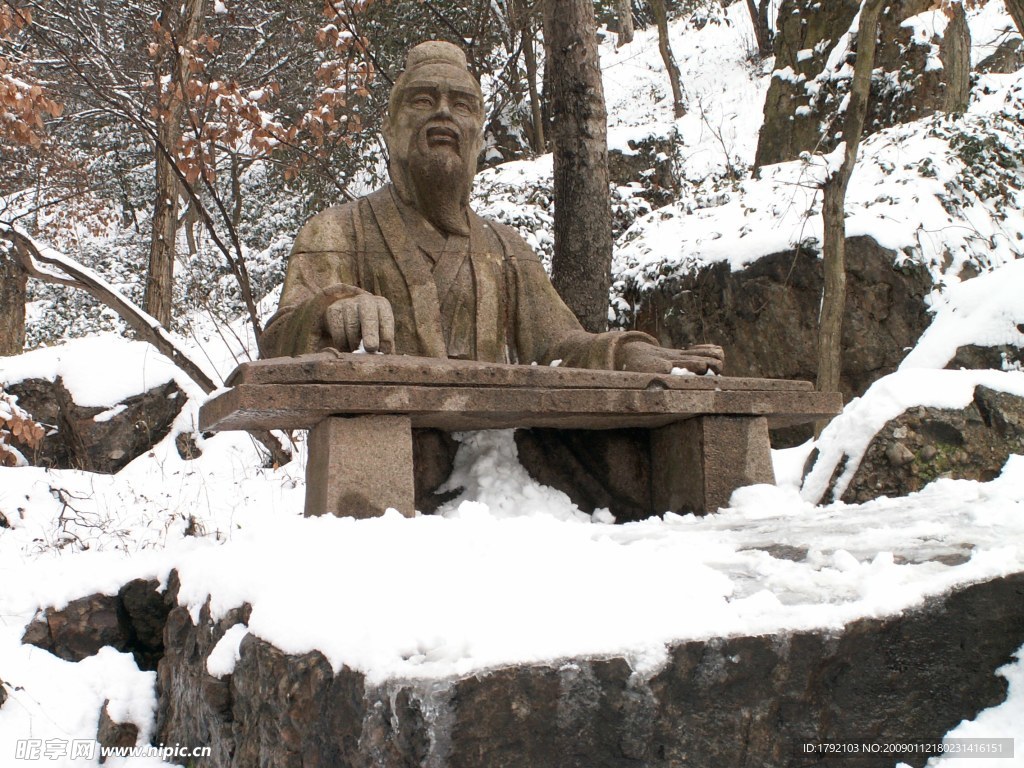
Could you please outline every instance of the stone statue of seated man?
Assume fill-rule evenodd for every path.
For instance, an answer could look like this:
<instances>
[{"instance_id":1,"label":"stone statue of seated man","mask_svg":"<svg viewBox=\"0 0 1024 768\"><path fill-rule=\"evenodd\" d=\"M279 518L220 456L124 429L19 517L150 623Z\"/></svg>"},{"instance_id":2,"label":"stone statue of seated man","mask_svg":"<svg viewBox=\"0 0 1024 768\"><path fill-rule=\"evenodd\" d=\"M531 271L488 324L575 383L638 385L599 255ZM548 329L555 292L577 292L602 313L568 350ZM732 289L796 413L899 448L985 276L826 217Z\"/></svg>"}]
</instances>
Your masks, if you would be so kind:
<instances>
[{"instance_id":1,"label":"stone statue of seated man","mask_svg":"<svg viewBox=\"0 0 1024 768\"><path fill-rule=\"evenodd\" d=\"M392 89L383 133L389 153L391 184L359 200L321 212L308 221L297 236L289 262L279 310L270 321L261 342L263 357L299 355L324 349L377 352L507 363L548 364L559 359L563 366L667 373L681 367L699 374L722 369L723 353L719 346L703 345L684 350L662 348L652 337L640 332L587 333L556 293L536 254L512 228L480 218L468 204L483 137L484 111L480 87L467 68L464 53L456 45L432 40L413 47L407 57L406 67Z\"/></svg>"},{"instance_id":2,"label":"stone statue of seated man","mask_svg":"<svg viewBox=\"0 0 1024 768\"><path fill-rule=\"evenodd\" d=\"M468 204L483 139L484 111L480 87L467 68L464 53L456 45L432 40L413 47L391 93L383 133L388 150L391 184L363 198L319 213L304 225L294 243L278 312L271 319L260 342L262 357L294 356L326 349L474 360L493 363L550 364L585 368L666 373L681 367L699 374L721 371L724 357L720 347L706 344L683 350L663 348L649 335L638 332L587 333L554 289L537 255L512 228L479 217ZM648 507L633 503L647 491L644 435L574 434L556 430L517 431L521 460L534 476L569 493L583 509L606 507L639 515ZM431 511L444 499L433 492L450 474L456 445L449 435L431 430L413 430L417 510Z\"/></svg>"}]
</instances>

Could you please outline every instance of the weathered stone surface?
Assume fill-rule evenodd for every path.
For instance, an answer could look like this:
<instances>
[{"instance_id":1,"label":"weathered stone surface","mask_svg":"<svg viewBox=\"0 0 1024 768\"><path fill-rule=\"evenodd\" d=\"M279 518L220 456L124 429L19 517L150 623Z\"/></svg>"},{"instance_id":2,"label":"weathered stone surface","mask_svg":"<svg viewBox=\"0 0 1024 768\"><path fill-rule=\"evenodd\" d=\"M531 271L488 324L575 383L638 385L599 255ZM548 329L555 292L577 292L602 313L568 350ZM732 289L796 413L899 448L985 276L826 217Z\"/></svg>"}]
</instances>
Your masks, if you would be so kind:
<instances>
[{"instance_id":1,"label":"weathered stone surface","mask_svg":"<svg viewBox=\"0 0 1024 768\"><path fill-rule=\"evenodd\" d=\"M45 649L66 660L79 661L98 652L104 646L111 646L120 651L127 651L127 636L119 616L119 602L116 596L94 594L71 602L61 610L47 610L43 616L35 618L25 631L22 641Z\"/></svg>"},{"instance_id":2,"label":"weathered stone surface","mask_svg":"<svg viewBox=\"0 0 1024 768\"><path fill-rule=\"evenodd\" d=\"M370 415L350 418L331 417L320 422L309 433L309 457L306 474L305 516L333 515L362 518L380 515L388 508L394 508L407 517L414 516L413 444L410 418L405 415Z\"/></svg>"},{"instance_id":3,"label":"weathered stone surface","mask_svg":"<svg viewBox=\"0 0 1024 768\"><path fill-rule=\"evenodd\" d=\"M813 249L767 255L743 270L732 272L727 264L715 264L686 276L675 278L644 299L638 308L636 326L670 345L685 345L711 340L729 350L728 372L732 376L762 376L772 378L814 380L817 366L817 326L822 286L821 263ZM918 265L894 266L895 255L867 237L851 237L847 244L847 295L842 334L843 355L842 393L848 397L862 394L873 381L894 370L931 321L923 301L932 288L927 269ZM791 439L804 440L810 431L795 431Z\"/></svg>"},{"instance_id":4,"label":"weathered stone surface","mask_svg":"<svg viewBox=\"0 0 1024 768\"><path fill-rule=\"evenodd\" d=\"M896 617L860 620L837 632L813 632L689 642L672 648L668 665L648 680L634 674L624 659L568 659L557 664L505 668L457 679L367 685L362 675L344 667L336 676L321 653L289 656L251 634L242 641L240 661L225 684L231 691L211 705L204 687L206 656L226 630L246 617L243 609L213 625L205 611L195 627L183 609L175 609L168 627L168 652L160 666L157 742L213 746L208 768L347 766L351 768L426 766L437 768L588 768L698 766L848 766L849 758L805 762L798 750L805 741L862 741L939 740L952 726L1005 699L1007 682L993 673L1024 643L1024 573L967 587ZM906 760L920 768L926 755Z\"/></svg>"},{"instance_id":5,"label":"weathered stone surface","mask_svg":"<svg viewBox=\"0 0 1024 768\"><path fill-rule=\"evenodd\" d=\"M18 396L20 405L46 427L48 432L39 450L27 458L36 466L81 469L95 472L114 473L150 449L166 435L186 400L175 382L171 381L162 386L129 398L115 408L78 406L59 378L54 382L38 379L31 379L6 386L7 392ZM103 413L100 421L95 418Z\"/></svg>"},{"instance_id":6,"label":"weathered stone surface","mask_svg":"<svg viewBox=\"0 0 1024 768\"><path fill-rule=\"evenodd\" d=\"M460 430L529 427L555 427L577 429L662 426L692 415L764 415L779 425L801 423L838 412L839 402L833 393L815 393L808 382L630 373L488 363L468 363L393 356L339 355L323 354L245 364L231 380L233 388L205 403L200 412L200 429L311 428L327 417L341 415L408 414L414 427Z\"/></svg>"},{"instance_id":7,"label":"weathered stone surface","mask_svg":"<svg viewBox=\"0 0 1024 768\"><path fill-rule=\"evenodd\" d=\"M979 73L1010 74L1024 67L1024 40L1018 37L1011 37L1002 41L993 53L980 62L976 68Z\"/></svg>"},{"instance_id":8,"label":"weathered stone surface","mask_svg":"<svg viewBox=\"0 0 1024 768\"><path fill-rule=\"evenodd\" d=\"M138 726L133 723L120 723L113 720L110 716L108 709L109 701L104 701L100 715L96 740L101 746L109 748L128 748L136 746L139 734ZM105 763L105 758L101 755L99 759L100 764Z\"/></svg>"},{"instance_id":9,"label":"weathered stone surface","mask_svg":"<svg viewBox=\"0 0 1024 768\"><path fill-rule=\"evenodd\" d=\"M47 609L29 624L22 638L22 642L40 647L67 661L79 661L98 652L103 646L110 646L120 651L132 653L141 670L154 670L163 650L163 629L170 606L169 598L159 591L159 584L155 581L133 580L124 586L116 596L96 594L74 600L61 610Z\"/></svg>"},{"instance_id":10,"label":"weathered stone surface","mask_svg":"<svg viewBox=\"0 0 1024 768\"><path fill-rule=\"evenodd\" d=\"M760 483L774 484L775 480L771 457L767 420L762 417L713 416L690 420L651 431L652 467L652 506L655 511L683 514L713 512L727 505L732 494L737 488Z\"/></svg>"},{"instance_id":11,"label":"weathered stone surface","mask_svg":"<svg viewBox=\"0 0 1024 768\"><path fill-rule=\"evenodd\" d=\"M656 207L663 205L671 201L680 188L679 174L674 160L677 147L682 142L679 136L652 136L638 141L628 140L629 152L609 148L608 157L609 175L612 183L623 186L638 182L644 186L642 196Z\"/></svg>"},{"instance_id":12,"label":"weathered stone surface","mask_svg":"<svg viewBox=\"0 0 1024 768\"><path fill-rule=\"evenodd\" d=\"M931 8L932 0L898 0L890 5L880 22L875 65L885 71L885 77L875 79L872 86L871 106L864 132L870 133L895 124L915 120L940 110L961 111L966 108L970 83L970 36L963 8L956 7L943 37L924 42L912 39L912 29L902 26L904 21ZM852 0L784 0L779 10L779 31L775 39L776 71L791 69L797 76L812 80L823 70L829 53L841 31L848 29L860 4ZM804 151L831 151L835 137L821 137L819 126L824 112L800 109L809 105L809 98L802 83L791 77L774 77L765 101L765 121L761 130L755 162L756 167L795 159ZM930 66L937 48L942 68ZM826 109L834 109L834 104L828 103Z\"/></svg>"},{"instance_id":13,"label":"weathered stone surface","mask_svg":"<svg viewBox=\"0 0 1024 768\"><path fill-rule=\"evenodd\" d=\"M955 355L945 367L952 370L964 369L979 369L1012 370L1024 367L1024 350L1020 347L1011 345L981 346L972 344L963 346L958 348Z\"/></svg>"},{"instance_id":14,"label":"weathered stone surface","mask_svg":"<svg viewBox=\"0 0 1024 768\"><path fill-rule=\"evenodd\" d=\"M933 480L943 477L989 481L998 475L1010 454L1024 453L1024 398L980 386L975 389L973 402L964 409L956 410L920 407L912 408L889 422L875 435L842 498L845 502L861 502L882 496L902 496L920 489ZM831 488L825 498L831 498Z\"/></svg>"},{"instance_id":15,"label":"weathered stone surface","mask_svg":"<svg viewBox=\"0 0 1024 768\"><path fill-rule=\"evenodd\" d=\"M155 670L158 662L163 653L163 634L168 615L173 603L168 595L160 591L158 581L135 579L123 586L119 592L118 598L124 622L128 635L128 644L141 670Z\"/></svg>"},{"instance_id":16,"label":"weathered stone surface","mask_svg":"<svg viewBox=\"0 0 1024 768\"><path fill-rule=\"evenodd\" d=\"M176 743L211 747L212 755L204 766L231 765L231 757L235 752L235 703L232 698L232 679L216 679L207 672L206 661L214 647L228 629L239 623L246 624L251 609L245 605L228 612L220 622L211 623L207 607L203 609L200 618L201 631L194 626L187 610L179 606L173 608L168 616L165 633L166 650L158 668L157 684L158 706L156 727L158 738L165 733L178 733L184 738ZM266 666L267 676L259 680L271 690L277 689L279 684L286 692L286 679L272 677L276 671ZM254 699L243 704L258 712L265 698L255 692ZM178 574L173 573L169 582L168 595L177 596Z\"/></svg>"},{"instance_id":17,"label":"weathered stone surface","mask_svg":"<svg viewBox=\"0 0 1024 768\"><path fill-rule=\"evenodd\" d=\"M939 111L962 112L967 108L970 91L970 34L963 6L950 7L950 18L943 36L934 36L926 43L913 39L913 29L903 24L907 19L933 9L932 0L896 0L881 17L879 27L879 43L875 64L886 72L885 81L874 81L868 117L868 134L895 124L916 120ZM933 67L936 50L942 67Z\"/></svg>"}]
</instances>

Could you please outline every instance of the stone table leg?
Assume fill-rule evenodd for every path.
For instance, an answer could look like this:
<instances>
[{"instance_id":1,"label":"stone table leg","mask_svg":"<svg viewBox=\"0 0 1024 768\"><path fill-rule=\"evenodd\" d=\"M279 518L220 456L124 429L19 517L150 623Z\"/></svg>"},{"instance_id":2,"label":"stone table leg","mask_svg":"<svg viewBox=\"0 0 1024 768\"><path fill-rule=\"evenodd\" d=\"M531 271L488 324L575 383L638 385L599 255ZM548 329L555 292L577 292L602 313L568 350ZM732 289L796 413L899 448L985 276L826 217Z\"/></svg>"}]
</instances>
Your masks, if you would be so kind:
<instances>
[{"instance_id":1,"label":"stone table leg","mask_svg":"<svg viewBox=\"0 0 1024 768\"><path fill-rule=\"evenodd\" d=\"M323 420L309 432L308 443L309 453L306 474L305 516L329 514L359 518L381 516L387 508L395 508L408 518L414 515L414 495L411 421L408 416L389 415L385 416L331 417Z\"/></svg>"},{"instance_id":2,"label":"stone table leg","mask_svg":"<svg viewBox=\"0 0 1024 768\"><path fill-rule=\"evenodd\" d=\"M693 418L651 431L652 513L659 514L666 512L705 514L726 506L733 491L745 485L775 482L771 458L767 421L765 417L719 416L706 416Z\"/></svg>"}]
</instances>

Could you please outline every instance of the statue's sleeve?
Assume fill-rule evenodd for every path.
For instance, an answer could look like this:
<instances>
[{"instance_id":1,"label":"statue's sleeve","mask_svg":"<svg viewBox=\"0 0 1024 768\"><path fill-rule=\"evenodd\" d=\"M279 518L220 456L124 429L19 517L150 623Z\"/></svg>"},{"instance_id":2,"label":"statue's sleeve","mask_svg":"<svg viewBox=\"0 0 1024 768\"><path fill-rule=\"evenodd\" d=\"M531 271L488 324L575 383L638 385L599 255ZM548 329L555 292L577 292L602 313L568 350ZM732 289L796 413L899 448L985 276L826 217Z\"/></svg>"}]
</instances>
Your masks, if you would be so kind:
<instances>
[{"instance_id":1,"label":"statue's sleeve","mask_svg":"<svg viewBox=\"0 0 1024 768\"><path fill-rule=\"evenodd\" d=\"M539 259L518 235L514 235L516 245L510 258L512 279L515 345L519 363L548 365L558 360L561 366L613 370L621 368L622 349L627 344L635 342L659 343L646 333L616 331L601 333L591 333L584 330L575 316L555 290ZM501 233L506 243L511 239L507 229Z\"/></svg>"},{"instance_id":2,"label":"statue's sleeve","mask_svg":"<svg viewBox=\"0 0 1024 768\"><path fill-rule=\"evenodd\" d=\"M360 286L356 231L358 210L353 204L323 211L308 221L297 235L290 257L278 310L269 321L260 340L261 357L296 356L333 346L324 321L325 310L337 300L367 293Z\"/></svg>"}]
</instances>

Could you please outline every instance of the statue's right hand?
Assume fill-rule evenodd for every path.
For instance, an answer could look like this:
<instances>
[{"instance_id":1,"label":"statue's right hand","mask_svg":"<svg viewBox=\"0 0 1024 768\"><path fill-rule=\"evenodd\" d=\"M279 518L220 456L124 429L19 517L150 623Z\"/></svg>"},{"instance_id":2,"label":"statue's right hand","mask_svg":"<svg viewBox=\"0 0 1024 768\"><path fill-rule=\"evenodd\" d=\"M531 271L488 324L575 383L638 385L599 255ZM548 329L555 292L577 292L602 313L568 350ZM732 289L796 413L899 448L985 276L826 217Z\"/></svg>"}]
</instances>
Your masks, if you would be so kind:
<instances>
[{"instance_id":1,"label":"statue's right hand","mask_svg":"<svg viewBox=\"0 0 1024 768\"><path fill-rule=\"evenodd\" d=\"M366 352L371 353L381 352L387 354L394 353L395 322L391 306L387 299L367 293L341 299L328 306L325 317L327 326L336 347L341 350L352 352L358 350L361 341Z\"/></svg>"}]
</instances>

